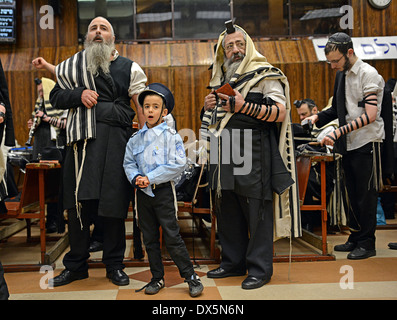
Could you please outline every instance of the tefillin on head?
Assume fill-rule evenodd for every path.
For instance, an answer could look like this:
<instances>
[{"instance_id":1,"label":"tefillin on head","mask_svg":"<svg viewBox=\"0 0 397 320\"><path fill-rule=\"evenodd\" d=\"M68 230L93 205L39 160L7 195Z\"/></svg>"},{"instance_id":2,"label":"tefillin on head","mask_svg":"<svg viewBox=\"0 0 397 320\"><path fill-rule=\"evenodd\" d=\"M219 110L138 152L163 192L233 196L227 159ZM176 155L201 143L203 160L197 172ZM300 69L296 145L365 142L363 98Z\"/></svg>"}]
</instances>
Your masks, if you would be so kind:
<instances>
[{"instance_id":1,"label":"tefillin on head","mask_svg":"<svg viewBox=\"0 0 397 320\"><path fill-rule=\"evenodd\" d=\"M226 29L226 33L228 34L232 34L232 33L236 32L236 29L234 25L234 21L235 19L231 20L229 20L225 22Z\"/></svg>"}]
</instances>

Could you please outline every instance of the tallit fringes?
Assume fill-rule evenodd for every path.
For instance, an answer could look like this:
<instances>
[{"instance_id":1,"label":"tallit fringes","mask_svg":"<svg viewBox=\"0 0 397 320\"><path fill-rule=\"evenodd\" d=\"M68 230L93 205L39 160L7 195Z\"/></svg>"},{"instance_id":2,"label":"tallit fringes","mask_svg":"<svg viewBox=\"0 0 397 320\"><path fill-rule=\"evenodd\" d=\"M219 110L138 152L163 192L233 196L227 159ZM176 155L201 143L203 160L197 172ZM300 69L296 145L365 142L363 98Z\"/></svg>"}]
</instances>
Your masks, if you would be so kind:
<instances>
[{"instance_id":1,"label":"tallit fringes","mask_svg":"<svg viewBox=\"0 0 397 320\"><path fill-rule=\"evenodd\" d=\"M80 222L81 230L83 230L83 226L81 218L81 210L82 206L80 202L78 200L78 193L82 175L85 160L86 156L86 151L87 139L85 139L84 142L82 153L82 161L80 166L79 167L78 160L78 150L77 143L74 143L73 148L74 153L75 171L76 179L75 200L75 204L78 218Z\"/></svg>"},{"instance_id":2,"label":"tallit fringes","mask_svg":"<svg viewBox=\"0 0 397 320\"><path fill-rule=\"evenodd\" d=\"M177 197L176 192L175 185L174 181L170 181L173 194L174 199L175 215L177 221L179 220L178 217L178 208Z\"/></svg>"}]
</instances>

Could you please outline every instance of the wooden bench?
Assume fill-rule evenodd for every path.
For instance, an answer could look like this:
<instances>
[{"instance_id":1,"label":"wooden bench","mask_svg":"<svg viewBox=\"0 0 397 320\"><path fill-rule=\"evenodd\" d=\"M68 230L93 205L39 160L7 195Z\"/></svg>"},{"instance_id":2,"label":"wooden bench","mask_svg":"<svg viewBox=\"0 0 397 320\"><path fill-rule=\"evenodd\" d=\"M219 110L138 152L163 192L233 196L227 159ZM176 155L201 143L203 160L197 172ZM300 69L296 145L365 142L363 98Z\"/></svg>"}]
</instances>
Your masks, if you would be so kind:
<instances>
[{"instance_id":1,"label":"wooden bench","mask_svg":"<svg viewBox=\"0 0 397 320\"><path fill-rule=\"evenodd\" d=\"M61 166L59 163L30 163L26 165L26 172L24 178L22 191L20 201L13 202L9 201L5 202L8 211L7 214L0 214L0 219L26 219L27 235L29 241L31 238L31 219L39 219L40 233L41 260L41 265L47 264L51 264L46 251L46 225L45 227L46 215L45 206L46 202L57 201L59 191ZM4 265L5 269L15 268L24 271L37 269L38 265L18 265L8 266Z\"/></svg>"},{"instance_id":2,"label":"wooden bench","mask_svg":"<svg viewBox=\"0 0 397 320\"><path fill-rule=\"evenodd\" d=\"M201 182L205 168L202 163L198 180L191 202L182 201L178 201L178 219L192 219L192 225L197 227L197 234L192 232L190 235L185 234L185 237L190 236L193 238L197 235L206 243L210 251L209 257L195 256L193 258L196 262L215 263L220 263L220 249L216 245L216 216L213 209L212 200L211 198L209 208L203 207L198 203L199 191L204 189L208 184L208 182ZM203 215L206 215L210 217L210 229L207 228L203 221ZM188 215L183 215L188 212Z\"/></svg>"},{"instance_id":3,"label":"wooden bench","mask_svg":"<svg viewBox=\"0 0 397 320\"><path fill-rule=\"evenodd\" d=\"M300 211L315 211L317 210L321 212L321 223L322 235L318 242L317 237L313 234L303 229L303 239L321 250L323 256L329 256L332 260L335 258L328 255L327 238L327 222L328 216L327 212L326 191L326 163L334 161L333 156L326 154L320 154L318 155L302 155L296 158L296 165L298 176L299 197L300 207ZM312 162L319 162L321 170L321 195L320 204L316 205L308 205L304 203Z\"/></svg>"}]
</instances>

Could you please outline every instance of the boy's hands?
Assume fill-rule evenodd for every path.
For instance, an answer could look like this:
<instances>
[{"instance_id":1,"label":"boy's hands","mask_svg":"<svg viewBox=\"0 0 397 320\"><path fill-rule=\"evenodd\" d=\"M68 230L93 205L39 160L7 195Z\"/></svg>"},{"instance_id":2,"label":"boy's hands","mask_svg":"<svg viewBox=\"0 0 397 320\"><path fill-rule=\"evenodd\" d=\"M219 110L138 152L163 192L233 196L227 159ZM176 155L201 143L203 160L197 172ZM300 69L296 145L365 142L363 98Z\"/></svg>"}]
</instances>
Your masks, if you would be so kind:
<instances>
[{"instance_id":1,"label":"boy's hands","mask_svg":"<svg viewBox=\"0 0 397 320\"><path fill-rule=\"evenodd\" d=\"M137 187L142 188L140 189L148 187L150 183L147 177L137 176L139 177L136 177L135 183Z\"/></svg>"}]
</instances>

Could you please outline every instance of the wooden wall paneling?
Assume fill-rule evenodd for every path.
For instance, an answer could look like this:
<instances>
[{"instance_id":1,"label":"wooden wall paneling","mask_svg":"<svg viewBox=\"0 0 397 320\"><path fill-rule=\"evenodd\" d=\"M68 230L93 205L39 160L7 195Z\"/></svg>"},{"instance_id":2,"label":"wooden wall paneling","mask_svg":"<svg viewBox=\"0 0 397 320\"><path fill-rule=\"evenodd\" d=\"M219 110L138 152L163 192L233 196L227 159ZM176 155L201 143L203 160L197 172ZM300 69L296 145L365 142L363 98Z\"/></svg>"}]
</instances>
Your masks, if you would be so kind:
<instances>
[{"instance_id":1,"label":"wooden wall paneling","mask_svg":"<svg viewBox=\"0 0 397 320\"><path fill-rule=\"evenodd\" d=\"M279 53L275 41L256 41L258 42L254 42L257 50L259 52L266 57L269 62L272 61L274 62L272 63L276 63L281 61L281 56L280 58Z\"/></svg>"},{"instance_id":2,"label":"wooden wall paneling","mask_svg":"<svg viewBox=\"0 0 397 320\"><path fill-rule=\"evenodd\" d=\"M60 0L63 8L60 16L55 16L54 21L54 28L50 29L51 28L42 29L40 26L40 22L44 15L45 14L40 14L40 8L45 5L48 5L48 0L21 0L17 2L17 43L6 45L10 47L29 48L52 46L67 46L76 45L78 38L78 32L77 27L78 23L77 18L77 1L64 0Z\"/></svg>"},{"instance_id":3,"label":"wooden wall paneling","mask_svg":"<svg viewBox=\"0 0 397 320\"><path fill-rule=\"evenodd\" d=\"M302 78L304 65L296 63L294 64L284 64L282 65L274 64L274 66L280 68L284 73L287 77L289 83L290 89L290 94L291 112L292 122L300 122L296 110L295 106L293 104L294 100L302 100L305 94L304 87L304 79Z\"/></svg>"},{"instance_id":4,"label":"wooden wall paneling","mask_svg":"<svg viewBox=\"0 0 397 320\"><path fill-rule=\"evenodd\" d=\"M305 60L303 59L301 50L299 50L298 42L293 40L291 41L277 41L278 47L278 49L281 53L282 59L281 63L289 63L304 62Z\"/></svg>"},{"instance_id":5,"label":"wooden wall paneling","mask_svg":"<svg viewBox=\"0 0 397 320\"><path fill-rule=\"evenodd\" d=\"M185 67L181 68L175 68L174 73L174 85L173 92L174 92L177 109L174 114L178 122L178 129L190 129L194 131L198 137L199 130L201 121L199 116L204 102L204 97L211 91L207 88L210 78L210 71L208 71L206 67Z\"/></svg>"},{"instance_id":6,"label":"wooden wall paneling","mask_svg":"<svg viewBox=\"0 0 397 320\"><path fill-rule=\"evenodd\" d=\"M383 10L378 10L371 7L367 0L352 0L352 6L354 10L354 27L351 34L355 37L382 36L390 36L395 35L397 28L397 21L395 18L397 14L397 1L392 1L389 7Z\"/></svg>"}]
</instances>

